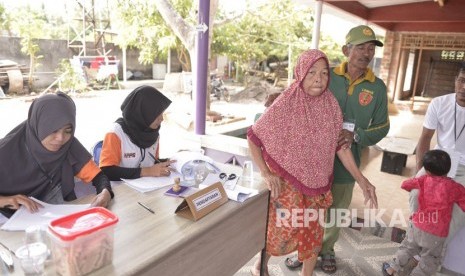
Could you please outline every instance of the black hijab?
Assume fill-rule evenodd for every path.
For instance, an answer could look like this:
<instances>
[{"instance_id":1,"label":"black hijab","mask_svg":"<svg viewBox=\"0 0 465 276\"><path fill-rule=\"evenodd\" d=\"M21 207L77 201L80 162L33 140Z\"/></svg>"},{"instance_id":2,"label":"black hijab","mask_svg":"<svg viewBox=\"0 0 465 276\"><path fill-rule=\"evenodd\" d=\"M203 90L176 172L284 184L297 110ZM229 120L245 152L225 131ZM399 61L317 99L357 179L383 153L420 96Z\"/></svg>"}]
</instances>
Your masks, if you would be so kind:
<instances>
[{"instance_id":1,"label":"black hijab","mask_svg":"<svg viewBox=\"0 0 465 276\"><path fill-rule=\"evenodd\" d=\"M158 140L160 127L156 129L151 129L150 126L156 118L168 108L171 102L168 98L159 91L153 87L144 85L136 88L125 99L121 106L122 114L122 118L117 119L116 123L120 124L124 131L129 137L132 143L141 148L146 148L151 146Z\"/></svg>"},{"instance_id":2,"label":"black hijab","mask_svg":"<svg viewBox=\"0 0 465 276\"><path fill-rule=\"evenodd\" d=\"M59 92L55 94L48 94L35 99L30 107L27 120L17 126L0 141L0 195L7 196L22 194L35 197L41 200L45 197L51 186L61 185L62 196L66 201L74 198L74 177L91 158L90 154L74 136L75 126L76 108L72 99L64 93ZM68 124L72 125L72 138L56 152L52 152L46 149L41 142L44 138Z\"/></svg>"}]
</instances>

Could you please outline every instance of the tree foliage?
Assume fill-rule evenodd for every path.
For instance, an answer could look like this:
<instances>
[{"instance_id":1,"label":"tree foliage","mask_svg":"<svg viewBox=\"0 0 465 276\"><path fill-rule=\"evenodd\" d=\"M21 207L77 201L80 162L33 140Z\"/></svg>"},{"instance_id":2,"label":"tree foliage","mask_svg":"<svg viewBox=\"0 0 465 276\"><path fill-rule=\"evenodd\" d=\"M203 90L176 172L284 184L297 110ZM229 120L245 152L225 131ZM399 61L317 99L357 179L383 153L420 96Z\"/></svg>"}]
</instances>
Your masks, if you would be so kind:
<instances>
[{"instance_id":1,"label":"tree foliage","mask_svg":"<svg viewBox=\"0 0 465 276\"><path fill-rule=\"evenodd\" d=\"M214 29L211 39L211 56L224 55L241 65L244 69L269 59L280 61L287 60L290 46L292 54L291 60L295 61L296 57L304 50L310 47L314 22L312 10L308 7L298 7L293 0L273 0L264 2L257 7L251 0L241 16L237 16L232 21L231 16L222 11L220 6L215 18L210 18L210 28ZM139 61L145 64L153 63L157 59L165 59L169 49L176 49L185 70L190 69L189 56L193 44L192 31L187 29L197 24L197 17L196 10L198 6L197 1L185 0L165 0L161 1L137 0L117 0L117 12L119 34L117 40L118 44L137 48L141 51ZM320 48L327 53L331 61L336 62L342 59L342 54L339 46L330 37L323 36ZM157 5L169 6L170 10L169 22L163 18L162 14L157 9ZM177 24L178 30L173 30L173 24Z\"/></svg>"},{"instance_id":2,"label":"tree foliage","mask_svg":"<svg viewBox=\"0 0 465 276\"><path fill-rule=\"evenodd\" d=\"M244 16L235 22L215 28L212 45L212 50L217 54L226 55L231 59L238 62L245 69L270 59L277 61L283 61L289 59L289 46L291 49L291 60L295 61L298 55L304 50L310 48L312 39L312 32L314 23L313 12L309 7L297 7L294 0L271 0L257 7L248 7ZM331 39L325 36L322 40L326 42L320 44L320 48L327 53L332 61L338 61L343 57L339 46Z\"/></svg>"},{"instance_id":3,"label":"tree foliage","mask_svg":"<svg viewBox=\"0 0 465 276\"><path fill-rule=\"evenodd\" d=\"M39 61L43 56L37 54L40 50L36 40L44 36L45 22L44 18L44 14L39 11L33 10L28 6L24 9L17 9L16 16L12 17L12 26L15 26L15 30L21 38L21 52L28 55L30 57L29 72L28 81L29 89L32 90L34 81L34 77L35 69L40 65Z\"/></svg>"},{"instance_id":4,"label":"tree foliage","mask_svg":"<svg viewBox=\"0 0 465 276\"><path fill-rule=\"evenodd\" d=\"M210 18L211 41L211 56L226 55L231 60L246 68L271 59L279 61L287 60L290 47L292 55L291 61L295 61L297 54L310 47L313 24L312 10L308 7L297 7L294 0L282 0L258 1L249 1L242 14L234 16L225 13L218 4L218 0L211 0L212 5L211 14L215 18ZM195 26L197 22L198 1L186 0L108 0L108 4L117 8L105 11L111 14L112 29L118 31L118 35L113 40L122 47L134 47L140 50L139 61L143 64L150 64L158 60L165 60L170 50L175 49L185 71L190 71L191 67L190 57L194 48ZM13 35L28 36L29 43L36 38L66 38L68 24L58 15L52 15L46 12L44 8L40 10L33 10L27 7L19 9L7 10L0 3L0 17L1 29L6 31ZM333 40L323 34L320 40L320 48L327 53L328 57L334 64L343 58L340 48ZM73 11L69 11L67 15L73 17ZM33 47L27 46L29 52L33 51Z\"/></svg>"},{"instance_id":5,"label":"tree foliage","mask_svg":"<svg viewBox=\"0 0 465 276\"><path fill-rule=\"evenodd\" d=\"M35 71L40 65L40 60L44 57L39 54L40 50L37 40L40 39L64 39L66 32L66 25L63 18L59 16L54 16L47 13L42 5L41 9L34 9L27 5L25 7L17 8L7 9L2 5L0 5L0 19L1 29L7 31L10 36L16 35L21 37L21 52L29 56L29 69L28 84L31 91L34 83L34 75Z\"/></svg>"},{"instance_id":6,"label":"tree foliage","mask_svg":"<svg viewBox=\"0 0 465 276\"><path fill-rule=\"evenodd\" d=\"M115 41L119 45L138 48L140 52L139 62L143 64L151 64L158 59L166 59L170 49L176 49L178 56L186 58L181 58L185 69L190 69L189 55L186 52L186 48L181 41L168 26L152 1L142 0L135 0L131 1L123 0L117 0L117 7L115 15L120 20L115 20L114 27L119 30L119 34ZM194 24L194 19L192 5L192 1L186 0L173 0L173 6L179 14L179 15Z\"/></svg>"}]
</instances>

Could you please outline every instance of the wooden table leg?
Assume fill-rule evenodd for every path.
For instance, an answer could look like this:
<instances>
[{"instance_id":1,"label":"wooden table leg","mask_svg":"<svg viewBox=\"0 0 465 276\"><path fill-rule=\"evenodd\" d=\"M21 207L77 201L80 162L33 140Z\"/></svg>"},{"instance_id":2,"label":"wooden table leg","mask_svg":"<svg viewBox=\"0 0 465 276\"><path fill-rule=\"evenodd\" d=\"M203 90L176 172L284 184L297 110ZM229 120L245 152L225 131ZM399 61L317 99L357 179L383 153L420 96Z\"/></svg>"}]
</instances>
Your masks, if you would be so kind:
<instances>
[{"instance_id":1,"label":"wooden table leg","mask_svg":"<svg viewBox=\"0 0 465 276\"><path fill-rule=\"evenodd\" d=\"M265 274L266 266L264 261L266 258L266 252L267 236L267 232L269 220L269 207L271 194L270 196L271 191L268 192L267 211L266 223L265 234L265 242L264 247L261 252L261 256L260 261L261 259L260 268L260 276L264 276Z\"/></svg>"}]
</instances>

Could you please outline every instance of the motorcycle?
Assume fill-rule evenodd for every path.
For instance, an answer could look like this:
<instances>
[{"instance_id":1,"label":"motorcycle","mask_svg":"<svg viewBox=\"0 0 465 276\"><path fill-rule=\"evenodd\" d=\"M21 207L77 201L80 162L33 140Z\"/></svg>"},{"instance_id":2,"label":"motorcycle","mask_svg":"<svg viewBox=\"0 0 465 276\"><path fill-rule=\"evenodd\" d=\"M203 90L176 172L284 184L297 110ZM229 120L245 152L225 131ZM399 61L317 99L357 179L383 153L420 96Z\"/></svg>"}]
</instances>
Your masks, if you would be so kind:
<instances>
[{"instance_id":1,"label":"motorcycle","mask_svg":"<svg viewBox=\"0 0 465 276\"><path fill-rule=\"evenodd\" d=\"M231 101L230 100L230 94L228 90L224 85L224 84L223 80L219 77L215 76L212 76L211 79L211 95L215 97L219 100L222 98L227 102Z\"/></svg>"}]
</instances>

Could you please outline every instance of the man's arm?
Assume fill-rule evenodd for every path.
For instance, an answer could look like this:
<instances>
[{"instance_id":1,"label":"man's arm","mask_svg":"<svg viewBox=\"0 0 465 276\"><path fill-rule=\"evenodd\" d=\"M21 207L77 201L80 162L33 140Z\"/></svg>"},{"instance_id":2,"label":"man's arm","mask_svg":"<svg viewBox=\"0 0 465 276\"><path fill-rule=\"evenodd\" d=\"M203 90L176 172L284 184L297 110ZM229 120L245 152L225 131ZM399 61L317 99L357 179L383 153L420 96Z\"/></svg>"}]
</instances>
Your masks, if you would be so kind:
<instances>
[{"instance_id":1,"label":"man's arm","mask_svg":"<svg viewBox=\"0 0 465 276\"><path fill-rule=\"evenodd\" d=\"M417 172L422 168L423 164L422 165L422 160L424 155L430 148L431 141L435 131L434 129L430 129L423 127L422 133L419 139L418 143L416 147L416 166Z\"/></svg>"}]
</instances>

